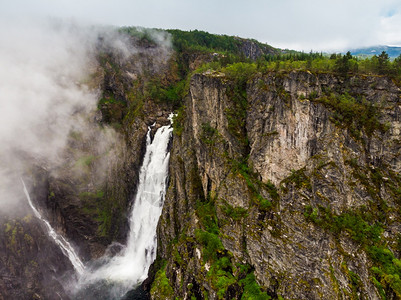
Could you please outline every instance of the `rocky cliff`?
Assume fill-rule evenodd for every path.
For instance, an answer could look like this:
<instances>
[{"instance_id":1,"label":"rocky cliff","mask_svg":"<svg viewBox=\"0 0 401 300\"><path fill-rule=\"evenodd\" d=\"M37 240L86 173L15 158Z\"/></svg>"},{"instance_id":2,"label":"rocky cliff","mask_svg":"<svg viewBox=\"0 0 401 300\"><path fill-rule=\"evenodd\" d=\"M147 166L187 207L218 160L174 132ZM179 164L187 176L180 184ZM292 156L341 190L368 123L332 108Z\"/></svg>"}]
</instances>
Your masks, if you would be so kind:
<instances>
[{"instance_id":1,"label":"rocky cliff","mask_svg":"<svg viewBox=\"0 0 401 300\"><path fill-rule=\"evenodd\" d=\"M31 216L26 216L25 218L17 219L4 219L0 233L0 264L1 268L0 275L0 299L69 299L60 283L63 279L62 274L66 276L74 274L72 268L68 260L57 245L53 243L49 243L48 237L42 233L45 230L37 220Z\"/></svg>"},{"instance_id":2,"label":"rocky cliff","mask_svg":"<svg viewBox=\"0 0 401 300\"><path fill-rule=\"evenodd\" d=\"M24 172L35 204L57 230L70 240L86 263L101 257L112 242L124 243L127 231L127 218L138 181L138 171L142 161L147 126L156 122L156 128L167 123L167 115L175 109L173 141L171 152L168 190L158 228L158 254L144 286L153 299L395 299L401 298L401 234L400 119L400 88L386 76L338 74L333 72L284 71L256 69L256 65L239 63L240 71L230 68L193 72L204 63L228 65L245 58L219 54L196 47L173 53L169 49L143 37L130 36L130 41L138 51L125 58L102 46L100 39L97 51L97 63L88 81L89 86L99 90L98 110L85 117L89 123L85 130L71 131L59 165L48 169L45 162L34 161ZM0 299L69 299L59 274L70 275L71 266L56 246L46 237L40 223L26 210L22 216L2 217L0 236ZM253 59L277 53L253 41L239 39L242 56Z\"/></svg>"},{"instance_id":3,"label":"rocky cliff","mask_svg":"<svg viewBox=\"0 0 401 300\"><path fill-rule=\"evenodd\" d=\"M330 74L313 74L309 72L294 71L254 75L243 88L223 73L211 72L194 75L191 79L190 90L183 109L176 118L170 170L170 184L158 230L159 245L157 266L159 270L154 276L152 299L164 299L176 296L185 299L277 298L294 299L379 299L383 297L394 299L400 297L397 274L399 266L400 196L400 90L391 80L384 77L366 76L341 77Z\"/></svg>"}]
</instances>

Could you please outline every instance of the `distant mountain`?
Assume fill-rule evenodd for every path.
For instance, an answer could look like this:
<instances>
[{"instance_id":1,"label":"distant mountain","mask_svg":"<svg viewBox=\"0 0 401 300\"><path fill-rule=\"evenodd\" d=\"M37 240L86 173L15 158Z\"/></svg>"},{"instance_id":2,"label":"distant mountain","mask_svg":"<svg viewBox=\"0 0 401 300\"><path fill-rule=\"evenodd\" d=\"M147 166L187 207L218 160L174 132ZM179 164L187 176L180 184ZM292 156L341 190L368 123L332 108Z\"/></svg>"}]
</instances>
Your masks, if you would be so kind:
<instances>
[{"instance_id":1,"label":"distant mountain","mask_svg":"<svg viewBox=\"0 0 401 300\"><path fill-rule=\"evenodd\" d=\"M390 58L394 58L399 56L401 53L401 47L385 46L373 46L371 47L361 48L357 49L349 50L350 51L352 55L359 56L368 56L379 55L384 51L388 54Z\"/></svg>"}]
</instances>

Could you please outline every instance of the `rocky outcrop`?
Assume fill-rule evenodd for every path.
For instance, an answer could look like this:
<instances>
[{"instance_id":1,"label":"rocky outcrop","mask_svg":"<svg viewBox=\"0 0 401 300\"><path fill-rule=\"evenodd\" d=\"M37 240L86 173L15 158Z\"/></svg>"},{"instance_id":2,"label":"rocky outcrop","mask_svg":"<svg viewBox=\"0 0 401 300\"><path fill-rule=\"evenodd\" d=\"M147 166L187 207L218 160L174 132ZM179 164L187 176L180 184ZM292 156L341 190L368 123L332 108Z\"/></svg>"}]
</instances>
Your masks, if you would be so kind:
<instances>
[{"instance_id":1,"label":"rocky outcrop","mask_svg":"<svg viewBox=\"0 0 401 300\"><path fill-rule=\"evenodd\" d=\"M20 219L9 219L3 216L0 233L0 299L68 299L63 287L60 283L63 279L62 274L72 274L73 271L69 262L56 244L50 242L47 236L42 234L45 230L40 222L31 215L28 215Z\"/></svg>"},{"instance_id":2,"label":"rocky outcrop","mask_svg":"<svg viewBox=\"0 0 401 300\"><path fill-rule=\"evenodd\" d=\"M248 90L250 106L247 123L248 134L251 148L250 158L254 167L262 177L263 181L271 180L275 185L288 176L292 170L297 170L306 166L309 159L314 156L323 154L337 163L342 154L349 158L351 154L365 162L372 161L380 161L387 164L398 164L397 159L393 160L394 153L399 152L395 149L389 148L382 144L383 139L387 140L388 146L393 146L398 134L399 120L397 116L399 88L394 85L389 79L372 77L364 78L352 78L347 82L343 82L334 76L326 75L315 76L306 72L294 72L283 78L278 78L274 75L261 79L257 79L252 82ZM329 121L333 113L320 103L309 100L311 94L315 98L321 97L324 90L333 89L339 89L345 92L352 85L352 92L360 97L365 97L366 101L380 106L384 98L387 106L380 122L392 124L390 131L384 136L380 134L369 138L368 146L360 144L347 132L347 128L342 128ZM274 89L260 93L260 84L267 88L278 86L282 90ZM344 151L351 151L354 153L338 153L344 144L351 144ZM398 172L400 168L396 167L394 171ZM342 169L346 168L342 162ZM368 87L375 85L374 89ZM361 139L367 139L366 135ZM277 95L278 91L282 95ZM382 153L387 153L387 157Z\"/></svg>"},{"instance_id":3,"label":"rocky outcrop","mask_svg":"<svg viewBox=\"0 0 401 300\"><path fill-rule=\"evenodd\" d=\"M232 108L235 104L231 93L233 82L222 73L199 74L192 77L189 95L185 102L186 109L178 115L174 140L171 153L170 184L158 230L158 263L160 270L155 276L153 299L168 297L168 290L180 298L215 299L239 298L249 296L247 284L254 274L260 295L295 299L380 298L384 292L389 298L397 298L397 291L384 278L386 267L374 253L382 250L395 260L400 255L397 241L400 228L399 197L400 146L399 141L400 115L400 90L389 78L372 76L358 76L343 78L330 74L315 74L294 71L289 73L272 73L254 76L247 84L246 124L242 131L250 145L244 148L243 138L233 131ZM171 289L163 289L167 295L158 294L157 284L161 283L162 273L167 279Z\"/></svg>"},{"instance_id":4,"label":"rocky outcrop","mask_svg":"<svg viewBox=\"0 0 401 300\"><path fill-rule=\"evenodd\" d=\"M272 47L268 45L260 43L258 41L250 39L246 39L238 38L237 36L236 40L238 41L239 47L239 52L245 56L245 57L250 59L252 60L256 60L265 55L272 55L272 56L276 55L280 53L280 50Z\"/></svg>"}]
</instances>

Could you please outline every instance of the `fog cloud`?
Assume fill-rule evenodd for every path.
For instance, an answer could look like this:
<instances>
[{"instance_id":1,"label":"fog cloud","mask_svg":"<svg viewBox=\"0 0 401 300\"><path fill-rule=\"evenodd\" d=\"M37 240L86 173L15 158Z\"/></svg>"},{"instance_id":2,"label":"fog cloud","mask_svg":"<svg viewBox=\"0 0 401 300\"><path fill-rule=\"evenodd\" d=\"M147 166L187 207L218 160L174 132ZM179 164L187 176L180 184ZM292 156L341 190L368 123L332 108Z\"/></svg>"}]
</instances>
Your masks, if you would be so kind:
<instances>
[{"instance_id":1,"label":"fog cloud","mask_svg":"<svg viewBox=\"0 0 401 300\"><path fill-rule=\"evenodd\" d=\"M121 57L127 56L135 50L124 37L119 36L114 29L85 26L69 22L68 23L53 19L42 22L27 22L0 24L0 105L0 210L9 212L18 206L18 199L23 198L22 189L18 177L27 170L27 163L35 162L51 169L65 163L63 153L69 136L72 131L85 133L86 136L98 137L92 140L91 149L103 154L117 142L117 134L110 129L104 129L93 122L99 94L96 90L90 89L84 84L97 68L95 53L100 35L104 46L119 52Z\"/></svg>"}]
</instances>

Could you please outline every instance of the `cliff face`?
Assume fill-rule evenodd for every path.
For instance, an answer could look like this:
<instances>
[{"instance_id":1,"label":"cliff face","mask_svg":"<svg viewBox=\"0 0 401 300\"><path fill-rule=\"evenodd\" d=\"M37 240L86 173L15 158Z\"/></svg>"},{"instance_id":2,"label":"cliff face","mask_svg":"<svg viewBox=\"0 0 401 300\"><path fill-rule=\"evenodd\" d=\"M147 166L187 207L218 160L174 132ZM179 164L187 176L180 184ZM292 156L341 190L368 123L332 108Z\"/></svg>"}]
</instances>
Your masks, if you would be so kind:
<instances>
[{"instance_id":1,"label":"cliff face","mask_svg":"<svg viewBox=\"0 0 401 300\"><path fill-rule=\"evenodd\" d=\"M176 131L171 153L170 184L159 225L158 271L152 290L152 298L157 299L174 295L187 299L192 297L217 299L236 298L253 295L303 299L363 298L378 299L382 295L392 298L399 297L397 287L385 278L391 273L378 252L397 265L400 250L398 242L400 227L399 201L400 176L400 89L389 79L375 76L342 78L333 75L290 72L256 76L247 83L241 103L232 80L220 73L195 74L191 79L190 92L185 102L185 108L176 118Z\"/></svg>"},{"instance_id":2,"label":"cliff face","mask_svg":"<svg viewBox=\"0 0 401 300\"><path fill-rule=\"evenodd\" d=\"M61 251L57 245L50 243L47 237L42 234L43 226L30 216L20 220L6 220L0 234L1 241L0 248L1 255L0 258L1 274L0 287L0 299L68 299L64 290L60 282L63 279L61 274L72 274L72 270L68 260Z\"/></svg>"},{"instance_id":3,"label":"cliff face","mask_svg":"<svg viewBox=\"0 0 401 300\"><path fill-rule=\"evenodd\" d=\"M254 40L246 39L236 38L239 43L239 47L240 51L245 57L250 59L252 60L256 60L262 56L265 55L275 55L281 52L279 50L267 45L259 43L258 42Z\"/></svg>"},{"instance_id":4,"label":"cliff face","mask_svg":"<svg viewBox=\"0 0 401 300\"><path fill-rule=\"evenodd\" d=\"M400 137L401 123L400 90L389 78L376 76L341 77L331 74L300 72L273 72L244 77L210 71L191 76L188 95L174 120L174 136L171 148L169 185L158 229L158 257L145 284L153 299L233 299L293 298L297 299L378 298L396 299L401 297L401 235L401 216ZM63 157L64 163L50 170L43 164L26 171L33 200L52 225L71 241L85 262L101 257L112 241L124 241L127 230L127 219L137 185L139 168L142 160L147 126L156 122L156 128L167 123L167 115L177 107L186 84L187 73L216 58L212 53L178 53L172 58L155 44L141 40L138 52L125 60L99 47L98 67L89 82L101 92L98 111L89 116L92 130L71 133ZM40 224L28 214L20 218L3 218L0 233L0 298L24 298L53 299L56 292L64 299L68 299L57 275L70 270L69 261L44 234ZM241 50L245 57L255 58L275 51L244 39Z\"/></svg>"}]
</instances>

